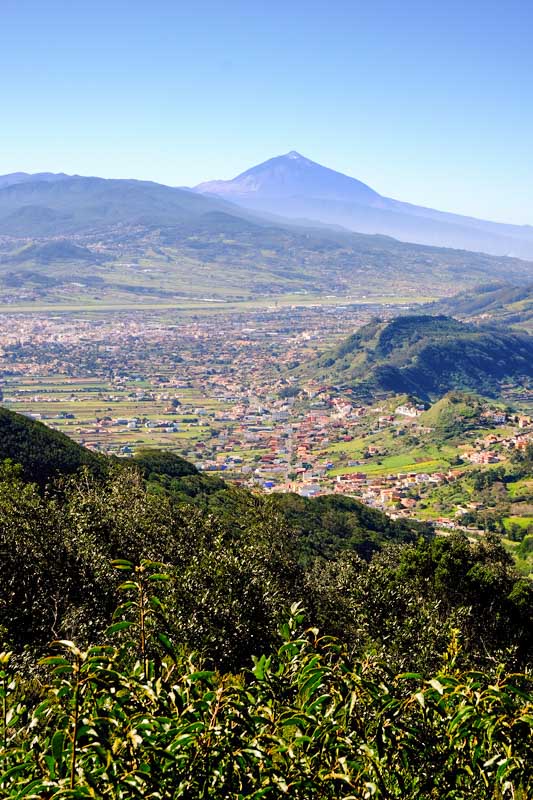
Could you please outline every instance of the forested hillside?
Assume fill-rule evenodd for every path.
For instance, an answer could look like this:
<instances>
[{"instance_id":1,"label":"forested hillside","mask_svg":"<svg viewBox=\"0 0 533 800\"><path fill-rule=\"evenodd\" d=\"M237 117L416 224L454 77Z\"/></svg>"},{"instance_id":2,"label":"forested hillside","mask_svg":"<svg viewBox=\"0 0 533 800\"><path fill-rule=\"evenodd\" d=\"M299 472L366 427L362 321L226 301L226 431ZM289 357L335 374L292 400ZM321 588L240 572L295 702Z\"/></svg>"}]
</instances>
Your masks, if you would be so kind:
<instances>
[{"instance_id":1,"label":"forested hillside","mask_svg":"<svg viewBox=\"0 0 533 800\"><path fill-rule=\"evenodd\" d=\"M0 470L0 527L2 562L0 589L0 688L3 710L0 720L0 784L4 797L204 798L209 797L384 798L527 798L532 779L527 762L530 690L532 583L519 575L496 536L472 545L464 536L433 537L429 529L406 521L399 523L348 498L266 497L230 487L171 454L144 451L134 461L94 463L87 452L37 423L8 414L12 444L1 451L22 466L4 462ZM46 485L35 461L36 450L51 457Z\"/></svg>"},{"instance_id":2,"label":"forested hillside","mask_svg":"<svg viewBox=\"0 0 533 800\"><path fill-rule=\"evenodd\" d=\"M8 459L21 466L26 479L44 485L54 476L70 474L85 465L93 471L101 471L104 467L104 460L74 442L63 434L59 433L28 417L0 408L0 461Z\"/></svg>"},{"instance_id":3,"label":"forested hillside","mask_svg":"<svg viewBox=\"0 0 533 800\"><path fill-rule=\"evenodd\" d=\"M319 556L334 556L345 550L368 559L387 542L416 542L419 535L430 536L430 530L414 522L394 521L352 499L327 497L314 502L290 495L267 498L234 488L220 480L200 473L181 457L162 451L140 451L132 462L106 459L95 455L41 423L1 409L2 457L12 459L3 468L0 490L1 524L7 569L12 578L0 607L0 622L17 648L27 645L41 650L55 636L88 640L106 627L115 601L116 579L110 565L113 558L150 559L172 563L186 583L174 592L176 622L187 642L186 628L191 630L190 644L231 665L242 665L254 650L249 632L257 623L268 640L286 604L298 600L307 567ZM200 601L223 605L211 614L193 606ZM198 635L196 614L206 614ZM203 586L206 594L186 591ZM238 552L250 552L241 564ZM231 620L239 622L233 633Z\"/></svg>"},{"instance_id":4,"label":"forested hillside","mask_svg":"<svg viewBox=\"0 0 533 800\"><path fill-rule=\"evenodd\" d=\"M486 396L497 396L503 383L510 382L525 383L533 377L533 337L521 332L511 332L499 327L468 325L445 315L398 316L389 322L378 320L362 327L334 350L326 353L300 372L328 384L338 384L354 388L363 396L407 393L423 399L435 399L452 390L473 391Z\"/></svg>"}]
</instances>

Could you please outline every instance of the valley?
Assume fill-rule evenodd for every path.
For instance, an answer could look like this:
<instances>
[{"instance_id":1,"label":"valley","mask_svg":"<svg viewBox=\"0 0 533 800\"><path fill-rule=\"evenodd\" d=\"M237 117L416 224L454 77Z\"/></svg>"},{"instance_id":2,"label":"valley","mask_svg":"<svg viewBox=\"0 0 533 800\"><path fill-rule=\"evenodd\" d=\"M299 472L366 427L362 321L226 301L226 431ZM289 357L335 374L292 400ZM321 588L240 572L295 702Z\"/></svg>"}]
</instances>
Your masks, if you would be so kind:
<instances>
[{"instance_id":1,"label":"valley","mask_svg":"<svg viewBox=\"0 0 533 800\"><path fill-rule=\"evenodd\" d=\"M324 358L321 354L343 346L347 334L378 316L391 319L399 313L411 314L413 306L370 304L338 305L332 300L327 304L246 306L208 304L146 310L78 311L32 314L11 312L0 317L3 333L0 352L0 373L4 407L41 421L97 453L129 458L156 446L185 458L201 471L266 494L293 493L310 499L330 494L358 499L396 519L421 519L443 533L458 530L476 538L489 528L500 531L512 551L533 526L532 469L524 462L533 442L533 397L529 386L509 384L495 401L459 391L427 403L399 393L363 402L349 386L308 376L303 366ZM474 488L481 474L497 489L479 494ZM521 563L526 572L532 569L526 553Z\"/></svg>"},{"instance_id":2,"label":"valley","mask_svg":"<svg viewBox=\"0 0 533 800\"><path fill-rule=\"evenodd\" d=\"M0 800L533 800L533 161L531 157L533 5L525 3L254 3L30 2L7 0L2 6L2 120L0 162Z\"/></svg>"}]
</instances>

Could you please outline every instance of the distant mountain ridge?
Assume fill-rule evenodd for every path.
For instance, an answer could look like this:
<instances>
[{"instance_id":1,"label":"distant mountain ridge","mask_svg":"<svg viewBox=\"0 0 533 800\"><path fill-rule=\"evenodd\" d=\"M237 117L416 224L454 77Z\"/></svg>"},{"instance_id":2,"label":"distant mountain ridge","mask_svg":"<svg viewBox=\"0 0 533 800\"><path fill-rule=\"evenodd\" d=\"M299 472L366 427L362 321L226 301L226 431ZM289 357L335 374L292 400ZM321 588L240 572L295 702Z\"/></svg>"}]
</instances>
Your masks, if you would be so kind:
<instances>
[{"instance_id":1,"label":"distant mountain ridge","mask_svg":"<svg viewBox=\"0 0 533 800\"><path fill-rule=\"evenodd\" d=\"M522 260L400 242L388 236L361 234L336 226L314 226L307 220L288 219L262 211L248 209L219 196L142 181L76 176L15 173L0 179L0 304L19 302L129 302L136 297L160 299L217 297L238 299L286 293L368 296L435 297L491 280L511 280L517 284L533 281L533 263ZM331 173L331 191L341 182L346 193L352 192L354 181L337 173ZM358 194L367 202L380 202L378 194L356 181ZM308 170L295 155L299 172ZM275 182L284 181L284 165Z\"/></svg>"},{"instance_id":2,"label":"distant mountain ridge","mask_svg":"<svg viewBox=\"0 0 533 800\"><path fill-rule=\"evenodd\" d=\"M403 241L484 252L496 255L511 255L523 258L533 258L533 227L492 222L418 206L385 197L362 182L314 162L294 151L275 157L247 170L231 180L205 182L194 188L197 192L223 198L253 210L274 213L292 218L312 220L337 225L362 233L389 235Z\"/></svg>"},{"instance_id":3,"label":"distant mountain ridge","mask_svg":"<svg viewBox=\"0 0 533 800\"><path fill-rule=\"evenodd\" d=\"M508 380L529 382L533 377L533 336L522 332L510 332L498 327L486 327L463 323L448 316L412 315L397 317L389 321L376 320L362 327L337 347L301 370L303 375L331 385L339 385L352 388L363 397L373 397L391 394L410 394L425 400L438 398L453 390L471 391L491 397L498 396L502 384Z\"/></svg>"},{"instance_id":4,"label":"distant mountain ridge","mask_svg":"<svg viewBox=\"0 0 533 800\"><path fill-rule=\"evenodd\" d=\"M31 237L85 233L102 230L115 225L142 226L170 225L196 218L211 212L230 212L234 207L219 199L203 197L191 191L173 188L152 182L60 175L47 178L36 176L37 180L23 180L3 185L0 177L0 234ZM241 216L250 216L241 211Z\"/></svg>"},{"instance_id":5,"label":"distant mountain ridge","mask_svg":"<svg viewBox=\"0 0 533 800\"><path fill-rule=\"evenodd\" d=\"M64 173L49 173L51 172L35 173L18 172L0 176L0 188L4 188L8 186L24 183L45 182L56 182L68 179L72 177Z\"/></svg>"}]
</instances>

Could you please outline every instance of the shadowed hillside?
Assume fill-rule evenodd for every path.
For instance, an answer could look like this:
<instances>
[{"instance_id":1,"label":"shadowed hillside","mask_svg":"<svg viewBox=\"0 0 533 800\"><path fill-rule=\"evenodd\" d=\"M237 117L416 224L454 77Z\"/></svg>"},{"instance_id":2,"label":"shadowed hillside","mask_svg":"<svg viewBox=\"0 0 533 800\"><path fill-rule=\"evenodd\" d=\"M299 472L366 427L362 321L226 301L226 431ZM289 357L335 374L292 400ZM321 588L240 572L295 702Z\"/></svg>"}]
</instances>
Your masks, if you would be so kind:
<instances>
[{"instance_id":1,"label":"shadowed hillside","mask_svg":"<svg viewBox=\"0 0 533 800\"><path fill-rule=\"evenodd\" d=\"M96 473L102 472L105 463L104 459L79 445L63 434L49 428L42 423L0 407L0 460L9 459L22 466L25 479L43 485L57 475L74 473L84 465Z\"/></svg>"}]
</instances>

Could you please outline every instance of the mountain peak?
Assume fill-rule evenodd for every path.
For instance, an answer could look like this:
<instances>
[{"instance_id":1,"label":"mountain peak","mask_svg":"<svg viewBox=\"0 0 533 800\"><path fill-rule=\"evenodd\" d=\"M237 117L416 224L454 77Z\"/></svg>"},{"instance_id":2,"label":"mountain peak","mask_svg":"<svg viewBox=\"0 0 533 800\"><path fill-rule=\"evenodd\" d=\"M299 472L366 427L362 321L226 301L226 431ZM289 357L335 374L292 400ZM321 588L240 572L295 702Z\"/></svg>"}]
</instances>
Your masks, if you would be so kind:
<instances>
[{"instance_id":1,"label":"mountain peak","mask_svg":"<svg viewBox=\"0 0 533 800\"><path fill-rule=\"evenodd\" d=\"M493 223L417 206L383 196L361 181L309 159L294 150L278 155L248 169L231 180L217 180L199 184L193 191L214 195L249 209L298 220L306 224L315 223L338 226L361 233L389 236L403 241L531 259L533 251L533 227Z\"/></svg>"},{"instance_id":2,"label":"mountain peak","mask_svg":"<svg viewBox=\"0 0 533 800\"><path fill-rule=\"evenodd\" d=\"M229 181L213 181L196 186L196 191L215 194L226 197L235 202L252 200L254 207L262 208L265 199L272 203L279 213L286 211L283 202L290 198L299 198L312 197L322 202L341 197L344 202L352 201L369 204L379 199L379 195L364 183L321 165L293 150L285 154L273 157L247 170Z\"/></svg>"}]
</instances>

